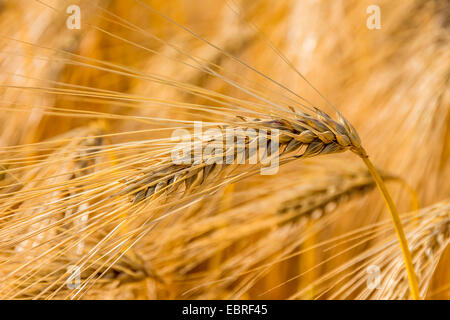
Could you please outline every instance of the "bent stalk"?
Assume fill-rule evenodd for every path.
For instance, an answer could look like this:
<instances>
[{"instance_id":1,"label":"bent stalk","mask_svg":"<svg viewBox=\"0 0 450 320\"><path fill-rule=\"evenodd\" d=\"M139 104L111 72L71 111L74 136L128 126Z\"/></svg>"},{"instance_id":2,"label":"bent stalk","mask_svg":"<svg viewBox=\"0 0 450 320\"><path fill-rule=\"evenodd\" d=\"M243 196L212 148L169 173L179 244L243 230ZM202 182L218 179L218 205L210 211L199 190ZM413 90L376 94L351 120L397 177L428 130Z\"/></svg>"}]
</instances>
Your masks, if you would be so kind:
<instances>
[{"instance_id":1,"label":"bent stalk","mask_svg":"<svg viewBox=\"0 0 450 320\"><path fill-rule=\"evenodd\" d=\"M417 278L414 268L411 255L403 227L396 207L380 175L368 157L365 152L360 155L366 165L383 197L391 215L394 225L397 236L399 240L403 257L407 272L411 295L416 300L421 300L420 293Z\"/></svg>"}]
</instances>

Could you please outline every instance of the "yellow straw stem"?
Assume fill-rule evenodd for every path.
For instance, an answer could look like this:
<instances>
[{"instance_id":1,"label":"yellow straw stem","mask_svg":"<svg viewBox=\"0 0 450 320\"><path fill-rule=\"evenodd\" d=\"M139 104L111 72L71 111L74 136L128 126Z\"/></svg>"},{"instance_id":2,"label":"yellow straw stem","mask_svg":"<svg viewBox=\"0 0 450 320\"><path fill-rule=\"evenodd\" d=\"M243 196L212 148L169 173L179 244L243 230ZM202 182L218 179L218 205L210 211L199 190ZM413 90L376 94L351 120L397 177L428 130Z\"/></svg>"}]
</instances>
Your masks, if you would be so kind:
<instances>
[{"instance_id":1,"label":"yellow straw stem","mask_svg":"<svg viewBox=\"0 0 450 320\"><path fill-rule=\"evenodd\" d=\"M394 224L395 230L399 240L403 257L407 272L411 295L416 300L421 300L420 293L417 278L414 268L410 252L404 230L396 207L381 177L376 169L372 163L367 156L361 156L376 183L376 184L382 195L388 208L392 218Z\"/></svg>"}]
</instances>

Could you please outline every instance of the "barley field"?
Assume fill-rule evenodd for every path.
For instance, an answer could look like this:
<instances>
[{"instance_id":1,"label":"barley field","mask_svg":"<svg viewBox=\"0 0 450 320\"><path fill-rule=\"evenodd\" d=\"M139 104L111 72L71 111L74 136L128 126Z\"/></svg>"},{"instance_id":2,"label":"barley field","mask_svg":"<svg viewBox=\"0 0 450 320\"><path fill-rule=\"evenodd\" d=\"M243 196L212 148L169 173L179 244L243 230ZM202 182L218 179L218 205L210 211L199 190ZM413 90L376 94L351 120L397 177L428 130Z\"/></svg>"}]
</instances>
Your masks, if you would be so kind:
<instances>
[{"instance_id":1,"label":"barley field","mask_svg":"<svg viewBox=\"0 0 450 320\"><path fill-rule=\"evenodd\" d=\"M450 299L450 3L446 0L282 0L0 0L0 299L390 299Z\"/></svg>"}]
</instances>

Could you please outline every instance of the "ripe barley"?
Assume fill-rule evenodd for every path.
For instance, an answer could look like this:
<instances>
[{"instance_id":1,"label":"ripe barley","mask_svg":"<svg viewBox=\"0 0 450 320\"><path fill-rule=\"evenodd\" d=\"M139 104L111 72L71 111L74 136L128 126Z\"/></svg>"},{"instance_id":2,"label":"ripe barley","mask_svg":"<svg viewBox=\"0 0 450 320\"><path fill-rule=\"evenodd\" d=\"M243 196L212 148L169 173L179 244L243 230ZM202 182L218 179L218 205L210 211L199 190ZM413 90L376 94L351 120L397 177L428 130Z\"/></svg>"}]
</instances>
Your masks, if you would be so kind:
<instances>
[{"instance_id":1,"label":"ripe barley","mask_svg":"<svg viewBox=\"0 0 450 320\"><path fill-rule=\"evenodd\" d=\"M208 148L218 149L217 144L219 142L220 151L206 159L202 158L200 163L181 165L172 165L169 159L158 165L163 168L153 170L127 182L128 187L121 193L127 193L138 189L133 200L138 202L155 194L168 193L175 191L183 183L185 192L204 184L210 176L214 177L230 167L229 163L249 163L249 159L260 154L260 161L264 161L264 157L279 156L282 162L291 161L295 159L342 152L350 149L358 153L361 148L359 139L354 130L346 121L336 122L324 113L317 110L316 117L305 113L297 114L295 119L286 120L282 119L270 120L246 121L238 127L226 127L227 130L232 129L232 134L218 137L210 136L207 141L201 141L200 148L201 155ZM274 128L277 132L278 150L276 155L270 154L274 151L272 147L274 136ZM269 133L268 138L261 147L259 143L261 132ZM196 146L186 152L188 159L195 159ZM255 135L251 136L245 135L245 131L252 128L256 128ZM230 139L234 142L235 137L238 142L230 148L226 148L227 143Z\"/></svg>"}]
</instances>

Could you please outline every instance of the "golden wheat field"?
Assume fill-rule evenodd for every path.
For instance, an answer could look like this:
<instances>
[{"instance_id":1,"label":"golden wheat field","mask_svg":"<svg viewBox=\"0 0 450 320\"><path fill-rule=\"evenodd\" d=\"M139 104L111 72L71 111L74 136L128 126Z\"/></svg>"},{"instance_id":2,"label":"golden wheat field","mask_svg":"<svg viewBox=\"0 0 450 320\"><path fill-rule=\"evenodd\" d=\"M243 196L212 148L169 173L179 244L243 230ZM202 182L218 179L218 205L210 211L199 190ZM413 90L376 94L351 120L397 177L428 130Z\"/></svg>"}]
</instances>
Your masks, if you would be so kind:
<instances>
[{"instance_id":1,"label":"golden wheat field","mask_svg":"<svg viewBox=\"0 0 450 320\"><path fill-rule=\"evenodd\" d=\"M253 0L1 0L0 11L0 299L362 299L450 299L450 3L446 0Z\"/></svg>"}]
</instances>

